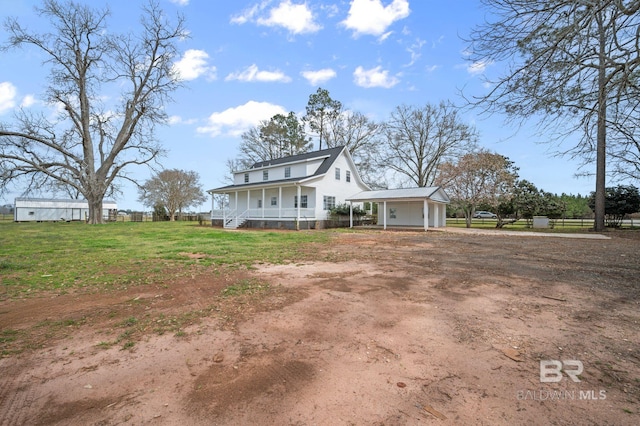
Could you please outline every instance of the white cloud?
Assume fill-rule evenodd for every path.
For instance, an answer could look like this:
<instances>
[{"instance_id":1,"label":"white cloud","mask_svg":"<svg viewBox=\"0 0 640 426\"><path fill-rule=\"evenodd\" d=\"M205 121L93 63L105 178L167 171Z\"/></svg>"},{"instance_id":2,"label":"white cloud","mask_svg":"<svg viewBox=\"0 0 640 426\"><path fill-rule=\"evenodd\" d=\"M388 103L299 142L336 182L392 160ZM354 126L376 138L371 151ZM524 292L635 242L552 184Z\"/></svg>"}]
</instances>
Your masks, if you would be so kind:
<instances>
[{"instance_id":1,"label":"white cloud","mask_svg":"<svg viewBox=\"0 0 640 426\"><path fill-rule=\"evenodd\" d=\"M0 114L10 110L15 107L16 103L15 99L17 94L17 89L12 83L8 82L0 82Z\"/></svg>"},{"instance_id":2,"label":"white cloud","mask_svg":"<svg viewBox=\"0 0 640 426\"><path fill-rule=\"evenodd\" d=\"M355 84L361 87L368 88L377 87L390 88L401 82L396 76L389 76L389 70L382 70L381 65L372 69L366 70L361 66L358 66L354 72L354 80Z\"/></svg>"},{"instance_id":3,"label":"white cloud","mask_svg":"<svg viewBox=\"0 0 640 426\"><path fill-rule=\"evenodd\" d=\"M198 127L197 132L203 134L207 134L212 137L223 135L227 135L237 137L252 127L256 126L263 120L268 120L276 114L287 114L287 111L281 106L265 102L250 101L242 105L219 112L213 113L208 119L208 125L203 127Z\"/></svg>"},{"instance_id":4,"label":"white cloud","mask_svg":"<svg viewBox=\"0 0 640 426\"><path fill-rule=\"evenodd\" d=\"M216 79L216 66L208 66L207 61L209 56L204 50L190 49L184 53L182 58L174 64L174 69L182 80L193 80L203 75L204 75L209 79Z\"/></svg>"},{"instance_id":5,"label":"white cloud","mask_svg":"<svg viewBox=\"0 0 640 426\"><path fill-rule=\"evenodd\" d=\"M197 121L194 119L183 119L182 117L175 115L173 115L168 118L168 124L171 125L177 125L181 124L186 125L193 124Z\"/></svg>"},{"instance_id":6,"label":"white cloud","mask_svg":"<svg viewBox=\"0 0 640 426\"><path fill-rule=\"evenodd\" d=\"M231 23L240 24L244 24L248 22L253 22L259 25L271 27L283 27L293 34L315 33L323 27L316 22L312 12L306 3L299 4L295 4L290 0L286 0L280 1L278 5L266 11L270 2L271 1L265 0L243 11L242 13L231 18Z\"/></svg>"},{"instance_id":7,"label":"white cloud","mask_svg":"<svg viewBox=\"0 0 640 426\"><path fill-rule=\"evenodd\" d=\"M189 4L189 0L170 0L170 2L176 4L180 6L187 6Z\"/></svg>"},{"instance_id":8,"label":"white cloud","mask_svg":"<svg viewBox=\"0 0 640 426\"><path fill-rule=\"evenodd\" d=\"M314 71L304 71L300 74L313 86L316 86L329 80L336 77L338 75L333 69L328 68Z\"/></svg>"},{"instance_id":9,"label":"white cloud","mask_svg":"<svg viewBox=\"0 0 640 426\"><path fill-rule=\"evenodd\" d=\"M386 31L395 21L406 18L410 13L408 0L393 0L391 4L384 6L380 0L352 0L348 16L341 24L354 31L354 37L365 34L387 38L390 34Z\"/></svg>"},{"instance_id":10,"label":"white cloud","mask_svg":"<svg viewBox=\"0 0 640 426\"><path fill-rule=\"evenodd\" d=\"M421 50L426 41L418 38L410 47L406 48L406 50L410 53L411 57L411 59L409 63L403 66L408 67L409 67L413 65L421 56Z\"/></svg>"},{"instance_id":11,"label":"white cloud","mask_svg":"<svg viewBox=\"0 0 640 426\"><path fill-rule=\"evenodd\" d=\"M256 21L259 25L270 26L280 26L285 28L294 34L313 33L319 31L322 27L314 21L314 17L311 11L306 4L292 4L290 0L284 0L276 7L271 9L268 18L260 18Z\"/></svg>"},{"instance_id":12,"label":"white cloud","mask_svg":"<svg viewBox=\"0 0 640 426\"><path fill-rule=\"evenodd\" d=\"M254 21L256 15L257 15L268 6L269 0L265 0L260 3L253 6L244 10L242 13L232 17L230 21L232 23L241 25L250 22Z\"/></svg>"},{"instance_id":13,"label":"white cloud","mask_svg":"<svg viewBox=\"0 0 640 426\"><path fill-rule=\"evenodd\" d=\"M24 96L21 102L20 107L28 108L35 104L37 102L34 96L32 95L27 95L25 96Z\"/></svg>"},{"instance_id":14,"label":"white cloud","mask_svg":"<svg viewBox=\"0 0 640 426\"><path fill-rule=\"evenodd\" d=\"M258 69L257 65L253 64L242 71L229 74L224 80L229 81L236 80L244 82L290 82L291 78L279 70L273 71L262 71Z\"/></svg>"},{"instance_id":15,"label":"white cloud","mask_svg":"<svg viewBox=\"0 0 640 426\"><path fill-rule=\"evenodd\" d=\"M484 73L484 72L488 66L492 65L493 61L477 61L467 66L467 72L472 75L476 75Z\"/></svg>"}]
</instances>

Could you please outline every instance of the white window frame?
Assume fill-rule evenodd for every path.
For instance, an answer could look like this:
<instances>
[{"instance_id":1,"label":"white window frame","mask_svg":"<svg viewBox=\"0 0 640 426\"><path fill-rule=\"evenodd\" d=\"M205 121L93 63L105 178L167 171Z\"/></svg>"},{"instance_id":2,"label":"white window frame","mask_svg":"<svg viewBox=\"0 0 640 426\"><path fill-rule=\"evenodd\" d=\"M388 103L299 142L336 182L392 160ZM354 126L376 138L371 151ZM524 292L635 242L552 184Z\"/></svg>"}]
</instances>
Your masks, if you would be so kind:
<instances>
[{"instance_id":1,"label":"white window frame","mask_svg":"<svg viewBox=\"0 0 640 426\"><path fill-rule=\"evenodd\" d=\"M335 208L335 196L325 196L327 195L323 196L323 210L327 211L333 209L331 208Z\"/></svg>"},{"instance_id":2,"label":"white window frame","mask_svg":"<svg viewBox=\"0 0 640 426\"><path fill-rule=\"evenodd\" d=\"M291 176L291 168L290 166L286 166L284 170L284 177L286 178L290 178Z\"/></svg>"},{"instance_id":3,"label":"white window frame","mask_svg":"<svg viewBox=\"0 0 640 426\"><path fill-rule=\"evenodd\" d=\"M263 181L267 181L269 178L269 172L268 170L264 170L263 173Z\"/></svg>"},{"instance_id":4,"label":"white window frame","mask_svg":"<svg viewBox=\"0 0 640 426\"><path fill-rule=\"evenodd\" d=\"M348 169L345 174L346 183L347 182L351 182L351 173Z\"/></svg>"},{"instance_id":5,"label":"white window frame","mask_svg":"<svg viewBox=\"0 0 640 426\"><path fill-rule=\"evenodd\" d=\"M335 170L335 178L336 180L340 180L340 168L336 167Z\"/></svg>"},{"instance_id":6,"label":"white window frame","mask_svg":"<svg viewBox=\"0 0 640 426\"><path fill-rule=\"evenodd\" d=\"M277 197L273 196L271 198L271 206L277 206Z\"/></svg>"},{"instance_id":7,"label":"white window frame","mask_svg":"<svg viewBox=\"0 0 640 426\"><path fill-rule=\"evenodd\" d=\"M249 183L249 173L244 173L244 183Z\"/></svg>"}]
</instances>

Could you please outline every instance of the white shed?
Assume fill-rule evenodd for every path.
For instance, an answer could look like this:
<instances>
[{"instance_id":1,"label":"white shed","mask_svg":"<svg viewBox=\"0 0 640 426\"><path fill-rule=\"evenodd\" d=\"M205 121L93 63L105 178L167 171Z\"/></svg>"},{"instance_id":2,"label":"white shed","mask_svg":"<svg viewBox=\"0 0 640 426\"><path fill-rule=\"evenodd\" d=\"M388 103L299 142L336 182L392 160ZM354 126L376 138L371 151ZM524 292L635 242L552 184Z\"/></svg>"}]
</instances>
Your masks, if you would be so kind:
<instances>
[{"instance_id":1,"label":"white shed","mask_svg":"<svg viewBox=\"0 0 640 426\"><path fill-rule=\"evenodd\" d=\"M15 198L14 217L14 221L18 222L35 221L78 221L85 220L88 216L89 206L87 200L63 199L48 199L26 198ZM117 212L117 204L113 201L103 200L103 219L108 220L115 217Z\"/></svg>"},{"instance_id":2,"label":"white shed","mask_svg":"<svg viewBox=\"0 0 640 426\"><path fill-rule=\"evenodd\" d=\"M385 230L389 226L399 226L422 227L426 230L430 227L446 227L446 205L451 201L442 187L421 187L419 188L410 188L368 191L364 191L348 198L348 202L370 202L378 204L378 225L382 224Z\"/></svg>"}]
</instances>

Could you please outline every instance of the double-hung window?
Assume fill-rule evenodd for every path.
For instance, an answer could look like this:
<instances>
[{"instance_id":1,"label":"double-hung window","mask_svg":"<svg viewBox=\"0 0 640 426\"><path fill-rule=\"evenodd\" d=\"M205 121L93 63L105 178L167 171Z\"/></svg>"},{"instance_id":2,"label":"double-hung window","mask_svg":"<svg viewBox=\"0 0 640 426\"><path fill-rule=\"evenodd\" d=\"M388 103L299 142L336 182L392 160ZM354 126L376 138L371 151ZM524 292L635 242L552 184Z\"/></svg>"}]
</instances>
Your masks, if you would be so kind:
<instances>
[{"instance_id":1,"label":"double-hung window","mask_svg":"<svg viewBox=\"0 0 640 426\"><path fill-rule=\"evenodd\" d=\"M264 170L263 173L263 181L267 181L269 178L269 174L268 170Z\"/></svg>"},{"instance_id":2,"label":"double-hung window","mask_svg":"<svg viewBox=\"0 0 640 426\"><path fill-rule=\"evenodd\" d=\"M340 168L337 168L336 166L335 171L335 178L336 180L340 180Z\"/></svg>"},{"instance_id":3,"label":"double-hung window","mask_svg":"<svg viewBox=\"0 0 640 426\"><path fill-rule=\"evenodd\" d=\"M291 176L291 167L287 166L284 171L284 177L286 178L290 178Z\"/></svg>"},{"instance_id":4,"label":"double-hung window","mask_svg":"<svg viewBox=\"0 0 640 426\"><path fill-rule=\"evenodd\" d=\"M249 181L249 173L244 173L244 183L248 183Z\"/></svg>"},{"instance_id":5,"label":"double-hung window","mask_svg":"<svg viewBox=\"0 0 640 426\"><path fill-rule=\"evenodd\" d=\"M351 180L351 172L348 170L347 169L345 176L346 182L350 182Z\"/></svg>"},{"instance_id":6,"label":"double-hung window","mask_svg":"<svg viewBox=\"0 0 640 426\"><path fill-rule=\"evenodd\" d=\"M334 208L335 208L335 196L324 196L323 199L323 210L330 210Z\"/></svg>"},{"instance_id":7,"label":"double-hung window","mask_svg":"<svg viewBox=\"0 0 640 426\"><path fill-rule=\"evenodd\" d=\"M307 208L308 206L308 196L306 195L301 195L300 200L300 208ZM294 196L294 207L297 208L298 206L298 195Z\"/></svg>"}]
</instances>

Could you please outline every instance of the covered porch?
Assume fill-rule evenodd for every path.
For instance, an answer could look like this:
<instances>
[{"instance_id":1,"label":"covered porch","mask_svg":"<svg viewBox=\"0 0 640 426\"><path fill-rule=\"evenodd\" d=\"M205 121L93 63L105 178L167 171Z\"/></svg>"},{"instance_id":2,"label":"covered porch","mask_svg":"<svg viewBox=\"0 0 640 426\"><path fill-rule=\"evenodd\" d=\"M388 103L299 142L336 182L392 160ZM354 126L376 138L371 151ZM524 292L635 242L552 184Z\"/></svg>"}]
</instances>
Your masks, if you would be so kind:
<instances>
[{"instance_id":1,"label":"covered porch","mask_svg":"<svg viewBox=\"0 0 640 426\"><path fill-rule=\"evenodd\" d=\"M316 204L315 188L295 184L281 185L226 188L209 191L212 195L218 195L218 197L212 197L212 210L211 217L212 221L222 221L223 226L229 228L236 228L243 225L247 221L251 220L272 221L286 221L295 222L316 220Z\"/></svg>"}]
</instances>

